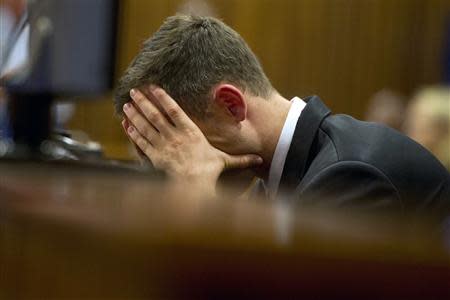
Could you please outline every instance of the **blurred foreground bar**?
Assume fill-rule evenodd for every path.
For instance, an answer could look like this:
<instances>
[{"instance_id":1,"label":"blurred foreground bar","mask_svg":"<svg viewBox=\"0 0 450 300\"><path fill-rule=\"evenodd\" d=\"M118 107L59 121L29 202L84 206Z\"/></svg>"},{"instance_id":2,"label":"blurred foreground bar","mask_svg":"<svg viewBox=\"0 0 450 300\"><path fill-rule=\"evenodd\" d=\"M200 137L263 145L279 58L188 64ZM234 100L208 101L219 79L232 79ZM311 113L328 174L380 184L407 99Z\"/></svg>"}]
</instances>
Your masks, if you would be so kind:
<instances>
[{"instance_id":1,"label":"blurred foreground bar","mask_svg":"<svg viewBox=\"0 0 450 300\"><path fill-rule=\"evenodd\" d=\"M314 211L294 211L282 205L225 199L212 201L187 199L182 195L175 197L166 196L161 179L131 171L118 171L113 168L99 168L60 164L44 164L17 162L0 162L0 299L64 298L233 299L297 298L376 299L450 299L450 258L439 236L424 224L418 224L386 217L374 218Z\"/></svg>"}]
</instances>

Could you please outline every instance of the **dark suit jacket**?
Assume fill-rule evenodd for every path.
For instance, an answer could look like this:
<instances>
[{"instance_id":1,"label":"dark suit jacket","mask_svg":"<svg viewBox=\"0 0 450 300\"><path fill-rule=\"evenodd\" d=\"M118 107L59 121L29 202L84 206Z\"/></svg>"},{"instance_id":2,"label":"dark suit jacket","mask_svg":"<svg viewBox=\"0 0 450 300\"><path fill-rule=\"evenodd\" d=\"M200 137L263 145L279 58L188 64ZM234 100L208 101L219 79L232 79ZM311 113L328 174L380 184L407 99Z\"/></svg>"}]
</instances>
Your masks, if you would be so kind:
<instances>
[{"instance_id":1,"label":"dark suit jacket","mask_svg":"<svg viewBox=\"0 0 450 300\"><path fill-rule=\"evenodd\" d=\"M356 208L364 210L388 210L396 212L414 212L437 215L442 218L450 214L450 174L438 160L424 148L409 138L392 129L378 124L359 121L347 115L331 115L329 110L317 96L306 99L307 104L298 121L291 146L289 150L280 183L280 193L290 196L291 200L301 206L324 206L330 208Z\"/></svg>"}]
</instances>

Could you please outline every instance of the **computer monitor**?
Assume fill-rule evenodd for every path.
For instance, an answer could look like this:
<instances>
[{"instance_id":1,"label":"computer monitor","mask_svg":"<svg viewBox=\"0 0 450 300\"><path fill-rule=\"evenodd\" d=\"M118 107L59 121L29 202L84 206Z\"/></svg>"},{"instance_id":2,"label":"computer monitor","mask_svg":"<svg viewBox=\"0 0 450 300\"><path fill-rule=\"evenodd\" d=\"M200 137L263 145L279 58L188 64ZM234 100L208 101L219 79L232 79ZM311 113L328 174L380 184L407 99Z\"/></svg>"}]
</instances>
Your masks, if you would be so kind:
<instances>
[{"instance_id":1,"label":"computer monitor","mask_svg":"<svg viewBox=\"0 0 450 300\"><path fill-rule=\"evenodd\" d=\"M48 93L54 95L97 95L109 90L112 86L115 66L115 55L118 0L34 0L28 2L27 16L26 21L16 39L16 43L29 38L27 59L21 72L13 82L14 89L19 89L21 93L32 94ZM10 49L14 49L14 44Z\"/></svg>"},{"instance_id":2,"label":"computer monitor","mask_svg":"<svg viewBox=\"0 0 450 300\"><path fill-rule=\"evenodd\" d=\"M9 37L3 61L0 61L1 88L5 88L9 97L8 106L11 133L9 139L13 141L5 156L15 158L41 157L43 143L49 139L51 118L50 108L53 100L60 96L71 97L84 96L80 99L86 99L109 91L112 87L115 66L116 34L118 10L118 0L28 0L17 27ZM12 62L8 59L17 59L18 49L22 50L19 61ZM5 74L4 69L5 65L11 67Z\"/></svg>"}]
</instances>

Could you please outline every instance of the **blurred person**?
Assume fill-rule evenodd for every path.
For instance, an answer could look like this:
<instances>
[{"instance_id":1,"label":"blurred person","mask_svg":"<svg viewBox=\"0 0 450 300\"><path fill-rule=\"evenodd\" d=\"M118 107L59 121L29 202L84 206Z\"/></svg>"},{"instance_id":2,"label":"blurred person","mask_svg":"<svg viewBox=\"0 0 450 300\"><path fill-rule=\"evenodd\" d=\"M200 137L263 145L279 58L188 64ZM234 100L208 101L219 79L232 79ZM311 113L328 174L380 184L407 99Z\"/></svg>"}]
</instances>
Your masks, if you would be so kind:
<instances>
[{"instance_id":1,"label":"blurred person","mask_svg":"<svg viewBox=\"0 0 450 300\"><path fill-rule=\"evenodd\" d=\"M410 137L422 145L430 151L450 170L450 87L429 87L421 90L414 96L408 107L405 125L405 133Z\"/></svg>"},{"instance_id":2,"label":"blurred person","mask_svg":"<svg viewBox=\"0 0 450 300\"><path fill-rule=\"evenodd\" d=\"M383 89L373 95L369 101L369 103L366 114L365 120L371 122L376 122L390 127L399 131L402 129L404 119L405 111L405 105L403 97L396 93L392 91L387 89Z\"/></svg>"},{"instance_id":3,"label":"blurred person","mask_svg":"<svg viewBox=\"0 0 450 300\"><path fill-rule=\"evenodd\" d=\"M2 87L0 87L0 140L6 139L10 136L8 120L7 115L7 111L6 107L7 107L6 99L6 95Z\"/></svg>"},{"instance_id":4,"label":"blurred person","mask_svg":"<svg viewBox=\"0 0 450 300\"><path fill-rule=\"evenodd\" d=\"M0 65L1 67L0 72L2 83L11 77L22 71L22 69L28 62L29 51L30 27L25 21L26 13L26 0L0 0ZM52 115L55 121L52 125L54 129L60 132L66 129L66 125L74 113L75 107L73 103L65 103L57 102L52 105ZM8 96L6 90L0 86L0 138L10 138L11 135L8 117L7 106Z\"/></svg>"},{"instance_id":5,"label":"blurred person","mask_svg":"<svg viewBox=\"0 0 450 300\"><path fill-rule=\"evenodd\" d=\"M0 139L6 139L10 138L10 133L7 109L7 94L3 86L5 79L23 66L25 64L28 53L28 28L25 28L24 33L16 36L21 29L19 28L21 18L25 12L26 4L24 0L1 0L0 3Z\"/></svg>"},{"instance_id":6,"label":"blurred person","mask_svg":"<svg viewBox=\"0 0 450 300\"><path fill-rule=\"evenodd\" d=\"M26 3L22 0L2 0L0 4L0 76L3 78L12 73L21 67L27 62L29 41L29 26L22 26L21 22L23 17L26 12Z\"/></svg>"},{"instance_id":7,"label":"blurred person","mask_svg":"<svg viewBox=\"0 0 450 300\"><path fill-rule=\"evenodd\" d=\"M354 208L366 211L385 211L436 214L440 219L450 213L450 175L435 157L409 138L387 127L359 121L347 115L333 115L318 96L303 99L296 97L289 101L277 92L265 74L257 58L239 34L217 19L197 16L175 16L167 19L158 31L146 42L119 82L116 93L115 104L117 112L125 116L122 124L129 137L151 161L155 168L165 171L169 179L178 186L188 185L184 192L196 191L199 195L214 196L218 176L227 169L251 169L261 179L258 189L267 194L269 199L282 199L300 207L315 206L330 208Z\"/></svg>"},{"instance_id":8,"label":"blurred person","mask_svg":"<svg viewBox=\"0 0 450 300\"><path fill-rule=\"evenodd\" d=\"M67 124L69 123L75 112L75 106L74 104L69 102L60 101L53 104L52 107L53 124L52 124L54 129L58 131L65 131L67 128Z\"/></svg>"},{"instance_id":9,"label":"blurred person","mask_svg":"<svg viewBox=\"0 0 450 300\"><path fill-rule=\"evenodd\" d=\"M3 60L5 50L8 44L8 40L11 36L22 15L25 10L25 0L0 0L0 28L1 32L0 39L0 59Z\"/></svg>"}]
</instances>

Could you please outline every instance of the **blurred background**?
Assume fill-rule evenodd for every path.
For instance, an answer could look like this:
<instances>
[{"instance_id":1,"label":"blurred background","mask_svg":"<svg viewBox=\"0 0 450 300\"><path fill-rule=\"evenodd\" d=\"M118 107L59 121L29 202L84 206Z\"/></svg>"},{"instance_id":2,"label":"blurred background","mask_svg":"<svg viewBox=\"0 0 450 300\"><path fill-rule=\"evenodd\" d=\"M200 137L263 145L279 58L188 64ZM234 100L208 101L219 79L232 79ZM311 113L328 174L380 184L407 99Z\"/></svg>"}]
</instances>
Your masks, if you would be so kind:
<instances>
[{"instance_id":1,"label":"blurred background","mask_svg":"<svg viewBox=\"0 0 450 300\"><path fill-rule=\"evenodd\" d=\"M317 292L353 296L336 299L380 299L387 294L392 299L449 299L448 279L450 275L450 219L445 222L443 234L423 223L389 216L371 219L366 216L334 215L319 211L293 210L284 202L277 203L241 201L199 201L168 193L157 174L135 173L135 161L116 164L118 160L135 160L137 156L124 133L114 110L110 74L117 81L141 47L167 17L179 12L214 16L222 19L242 35L260 59L268 76L278 91L286 97L319 95L334 112L349 114L360 119L382 123L405 133L430 150L450 169L450 0L119 0L117 22L115 0L0 0L0 160L6 157L0 165L0 299L65 298L58 295L98 298L144 298L186 298L190 291L195 299L228 299L221 292L244 291L244 299L261 298L279 290L317 297ZM67 158L95 164L45 164L7 159L34 157L13 148L10 141L29 142L52 159ZM17 86L13 80L39 52L35 42L39 36L44 41L35 74ZM54 9L35 18L27 15L26 2L30 5L29 13L39 11L41 2ZM30 82L42 89L36 94L27 94ZM39 139L34 139L36 124L41 130ZM260 297L249 297L249 291L259 293ZM52 122L48 122L50 107L53 114Z\"/></svg>"},{"instance_id":2,"label":"blurred background","mask_svg":"<svg viewBox=\"0 0 450 300\"><path fill-rule=\"evenodd\" d=\"M448 87L450 80L450 1L446 0L192 0L121 0L118 31L117 64L115 75L116 81L140 49L141 44L159 27L165 18L178 12L190 12L219 17L241 34L261 60L267 74L278 91L285 97L319 95L335 113L346 113L360 119L381 122L409 134L422 143L448 163L450 143L448 137L449 129L450 93ZM112 92L93 101L77 101L72 105L58 107L62 121L67 129L80 130L89 134L90 138L100 143L107 157L121 159L133 158L133 151L121 129L119 120L115 117L112 102ZM419 108L421 102L433 108L426 112ZM416 108L409 107L412 102Z\"/></svg>"}]
</instances>

